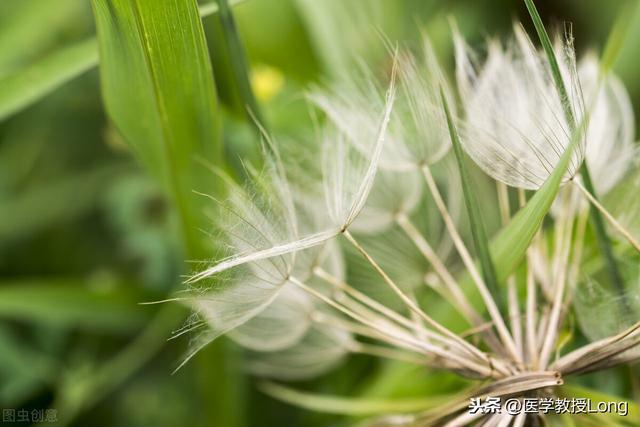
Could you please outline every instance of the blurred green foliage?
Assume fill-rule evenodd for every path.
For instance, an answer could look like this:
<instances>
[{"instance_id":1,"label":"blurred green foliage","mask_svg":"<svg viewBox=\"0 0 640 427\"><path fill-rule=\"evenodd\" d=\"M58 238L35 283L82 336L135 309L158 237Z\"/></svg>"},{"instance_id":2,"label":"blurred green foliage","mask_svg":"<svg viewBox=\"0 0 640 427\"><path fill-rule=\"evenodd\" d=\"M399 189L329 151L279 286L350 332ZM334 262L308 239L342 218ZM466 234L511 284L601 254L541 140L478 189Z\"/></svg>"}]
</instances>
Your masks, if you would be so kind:
<instances>
[{"instance_id":1,"label":"blurred green foliage","mask_svg":"<svg viewBox=\"0 0 640 427\"><path fill-rule=\"evenodd\" d=\"M222 404L235 413L233 424L257 426L341 426L353 421L327 414L309 412L279 402L259 391L259 381L242 375L242 352L227 343L203 351L174 375L170 373L182 359L189 338L165 341L188 314L177 305L167 312L166 305L139 305L166 298L191 268L183 259L202 259L202 250L185 248L175 225L180 221L171 200L187 195L190 182L177 190L181 195L166 197L164 172L149 173L150 158L144 168L124 139L129 132L149 132L149 128L135 129L147 115L148 99L127 91L132 78L139 89L146 77L113 61L114 78L109 84L120 88L102 96L92 37L96 34L91 4L83 0L24 0L0 2L0 185L0 408L57 408L60 423L82 426L138 426L215 425L215 408ZM338 79L360 59L385 66L384 38L411 45L417 42L420 30L429 33L449 70L453 65L448 17L453 17L472 44L480 44L485 37L506 34L515 19L532 29L521 0L248 0L233 6L233 13L248 56L254 91L271 132L293 138L314 131L303 96L306 85ZM202 142L218 138L224 161L205 157L241 177L241 159L259 159L259 138L245 110L230 63L230 53L217 15L202 20L212 66L207 65L205 52L199 50L202 95L211 110L200 121L184 122L183 135L200 132ZM463 381L449 375L357 355L326 377L294 386L324 394L376 398L430 396L456 391ZM636 78L640 59L640 8L627 9L632 0L604 2L597 0L536 1L546 23L559 28L564 21L571 21L579 50L602 50L620 10L630 11L630 31L621 44L615 67L629 89L636 109L640 106L640 81ZM108 119L103 100L110 110L117 103L129 103L129 122ZM141 139L154 145L163 136L176 151L186 150L179 136L174 140L156 129ZM629 387L628 380L607 379L599 389L614 394ZM79 57L59 56L72 46L85 46ZM207 205L195 201L188 215L197 216ZM191 180L216 184L215 177L198 175ZM185 233L196 233L207 225L201 224ZM241 402L220 402L232 395ZM168 118L175 119L180 112L177 108Z\"/></svg>"}]
</instances>

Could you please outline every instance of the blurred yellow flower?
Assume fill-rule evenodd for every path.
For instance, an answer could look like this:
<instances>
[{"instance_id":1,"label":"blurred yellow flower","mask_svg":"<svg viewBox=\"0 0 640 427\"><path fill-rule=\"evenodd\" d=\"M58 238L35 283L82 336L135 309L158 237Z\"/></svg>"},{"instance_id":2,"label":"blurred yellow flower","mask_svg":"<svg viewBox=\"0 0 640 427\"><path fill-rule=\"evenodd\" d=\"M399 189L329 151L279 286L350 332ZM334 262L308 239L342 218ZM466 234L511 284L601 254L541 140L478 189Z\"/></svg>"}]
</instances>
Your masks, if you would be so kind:
<instances>
[{"instance_id":1,"label":"blurred yellow flower","mask_svg":"<svg viewBox=\"0 0 640 427\"><path fill-rule=\"evenodd\" d=\"M262 102L267 102L280 92L284 84L284 77L281 71L279 69L266 65L262 64L253 68L251 78L251 83L255 94L258 100Z\"/></svg>"}]
</instances>

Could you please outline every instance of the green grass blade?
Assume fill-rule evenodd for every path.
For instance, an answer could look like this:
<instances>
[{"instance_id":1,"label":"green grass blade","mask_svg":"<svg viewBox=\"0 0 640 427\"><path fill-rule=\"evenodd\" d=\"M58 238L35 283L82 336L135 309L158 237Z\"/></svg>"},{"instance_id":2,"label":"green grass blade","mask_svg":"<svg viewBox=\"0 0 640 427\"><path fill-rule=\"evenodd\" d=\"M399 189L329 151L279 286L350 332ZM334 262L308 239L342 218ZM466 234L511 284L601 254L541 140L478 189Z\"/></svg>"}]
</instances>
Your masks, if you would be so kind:
<instances>
[{"instance_id":1,"label":"green grass blade","mask_svg":"<svg viewBox=\"0 0 640 427\"><path fill-rule=\"evenodd\" d=\"M97 40L93 37L64 47L33 63L11 71L5 75L0 72L0 121L5 119L29 106L43 98L59 87L98 65L98 49ZM199 13L202 18L218 12L218 5L213 2L200 5ZM22 46L22 43L11 43L7 39L6 43L0 43L3 46L15 45ZM234 5L247 0L231 0L230 4ZM3 54L0 48L0 59ZM61 14L58 9L55 14ZM32 37L33 33L29 33L29 37ZM56 3L57 10L59 5Z\"/></svg>"},{"instance_id":2,"label":"green grass blade","mask_svg":"<svg viewBox=\"0 0 640 427\"><path fill-rule=\"evenodd\" d=\"M562 179L567 170L574 151L584 131L585 122L583 121L575 131L569 146L560 158L553 172L545 182L528 201L526 205L517 212L506 226L496 235L492 238L489 245L491 257L494 261L497 283L505 283L509 276L517 269L525 255L528 248L543 222L544 218L550 209L559 191ZM471 303L476 305L480 303L480 295L473 290L473 281L467 271L460 279L462 287L468 295ZM455 318L449 307L442 306L434 316L447 324L451 324Z\"/></svg>"},{"instance_id":3,"label":"green grass blade","mask_svg":"<svg viewBox=\"0 0 640 427\"><path fill-rule=\"evenodd\" d=\"M47 56L27 67L0 79L0 121L25 108L68 81L82 74L96 65L98 60L97 42L93 37L73 45L66 47Z\"/></svg>"},{"instance_id":4,"label":"green grass blade","mask_svg":"<svg viewBox=\"0 0 640 427\"><path fill-rule=\"evenodd\" d=\"M431 409L446 404L452 397L442 395L435 397L394 399L366 398L353 398L325 395L321 395L304 392L273 383L263 383L260 388L265 393L284 402L312 411L353 416L361 416L382 415L394 413L413 412Z\"/></svg>"},{"instance_id":5,"label":"green grass blade","mask_svg":"<svg viewBox=\"0 0 640 427\"><path fill-rule=\"evenodd\" d=\"M52 41L63 35L81 18L86 6L84 0L58 0L54 2L35 0L21 0L19 1L6 1L0 2L0 78L5 77L36 58L52 47Z\"/></svg>"},{"instance_id":6,"label":"green grass blade","mask_svg":"<svg viewBox=\"0 0 640 427\"><path fill-rule=\"evenodd\" d=\"M575 113L572 109L567 92L550 39L538 12L534 4L533 0L524 0L535 27L537 33L547 57L550 67L553 79L563 107L565 115L570 126L574 129L576 125ZM617 263L614 256L611 241L607 233L601 213L595 207L591 206L590 211L591 222L594 228L599 248L606 260L608 273L614 288L621 296L624 292L624 283ZM586 189L598 200L591 178L586 161L581 164L580 172Z\"/></svg>"},{"instance_id":7,"label":"green grass blade","mask_svg":"<svg viewBox=\"0 0 640 427\"><path fill-rule=\"evenodd\" d=\"M256 118L260 124L265 125L264 118L261 112L253 92L250 80L249 71L245 50L241 41L237 27L228 0L217 0L219 11L218 15L222 30L222 35L226 48L229 63L233 76L233 80L243 107L243 111L251 124Z\"/></svg>"},{"instance_id":8,"label":"green grass blade","mask_svg":"<svg viewBox=\"0 0 640 427\"><path fill-rule=\"evenodd\" d=\"M150 310L137 304L142 296L125 290L132 287L125 284L112 291L102 292L92 290L82 280L75 280L42 280L3 282L0 288L0 318L40 323L50 326L79 329L91 332L101 331L114 332L129 332L137 330L148 321Z\"/></svg>"},{"instance_id":9,"label":"green grass blade","mask_svg":"<svg viewBox=\"0 0 640 427\"><path fill-rule=\"evenodd\" d=\"M203 259L209 256L209 247L201 230L210 228L206 215L207 199L195 194L193 190L219 196L223 187L199 160L223 168L220 117L212 70L196 0L167 0L160 2L141 0L93 0L98 35L103 98L112 121L152 175L162 184L178 214L180 230L187 256L192 259ZM242 424L241 398L238 388L243 378L232 367L230 359L221 350L215 359L210 360L216 367L217 376L210 379L207 400L207 421L212 425L237 426ZM103 386L116 387L111 378L116 368L135 360L125 372L131 373L149 357L146 351L154 352L161 348L173 325L160 319L141 334L141 341L94 375ZM225 340L211 344L217 349L224 349ZM119 381L124 381L126 376L118 375ZM180 320L170 315L170 322ZM167 328L160 335L157 328Z\"/></svg>"},{"instance_id":10,"label":"green grass blade","mask_svg":"<svg viewBox=\"0 0 640 427\"><path fill-rule=\"evenodd\" d=\"M496 262L496 274L499 282L504 282L517 267L523 258L532 240L540 227L545 216L549 210L559 191L562 179L567 170L576 147L584 134L586 123L584 119L574 132L569 146L560 158L553 172L545 182L529 200L525 206L519 210L507 225L495 236L490 245L492 257Z\"/></svg>"},{"instance_id":11,"label":"green grass blade","mask_svg":"<svg viewBox=\"0 0 640 427\"><path fill-rule=\"evenodd\" d=\"M480 263L483 276L488 288L495 297L497 301L501 301L499 285L496 275L494 264L491 258L488 240L480 209L472 187L471 180L467 167L456 127L451 116L450 110L444 93L441 88L440 92L443 108L446 116L449 132L461 179L461 183L472 234L478 258Z\"/></svg>"},{"instance_id":12,"label":"green grass blade","mask_svg":"<svg viewBox=\"0 0 640 427\"><path fill-rule=\"evenodd\" d=\"M203 31L195 1L172 0L161 4L136 0L93 0L99 41L102 89L105 103L111 119L146 167L164 187L171 198L180 218L180 229L189 257L199 258L207 254L199 229L207 227L203 212L204 198L194 195L193 190L215 194L214 178L196 161L200 158L212 164L220 164L222 155L219 115L214 83Z\"/></svg>"},{"instance_id":13,"label":"green grass blade","mask_svg":"<svg viewBox=\"0 0 640 427\"><path fill-rule=\"evenodd\" d=\"M607 39L601 60L601 69L604 74L608 73L614 66L620 54L629 38L628 36L634 22L634 18L640 2L633 0L629 0L621 7L613 27Z\"/></svg>"},{"instance_id":14,"label":"green grass blade","mask_svg":"<svg viewBox=\"0 0 640 427\"><path fill-rule=\"evenodd\" d=\"M562 76L552 43L533 1L534 0L524 0L528 11L531 17L538 36L547 57L553 80L564 110L565 115L570 126L575 127L575 115L570 103L567 90L563 80Z\"/></svg>"}]
</instances>

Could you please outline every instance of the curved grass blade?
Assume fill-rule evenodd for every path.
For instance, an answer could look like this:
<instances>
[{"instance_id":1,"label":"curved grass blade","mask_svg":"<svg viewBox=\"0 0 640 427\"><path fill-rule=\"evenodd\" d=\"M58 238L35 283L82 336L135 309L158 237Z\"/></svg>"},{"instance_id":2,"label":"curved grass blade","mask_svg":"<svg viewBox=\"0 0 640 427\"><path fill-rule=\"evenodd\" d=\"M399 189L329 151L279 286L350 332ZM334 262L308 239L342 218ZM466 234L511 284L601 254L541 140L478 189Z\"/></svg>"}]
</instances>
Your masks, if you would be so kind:
<instances>
[{"instance_id":1,"label":"curved grass blade","mask_svg":"<svg viewBox=\"0 0 640 427\"><path fill-rule=\"evenodd\" d=\"M505 283L509 276L517 269L525 255L530 244L542 224L544 218L550 209L559 191L562 179L567 170L574 151L585 130L586 123L584 119L575 131L568 147L560 158L553 172L545 182L528 201L526 205L522 208L512 217L510 222L496 235L491 239L489 246L491 257L494 262L497 283ZM471 304L480 304L480 295L473 290L473 283L470 274L466 272L460 279L461 286L469 297ZM446 306L440 306L435 317L449 324L456 318Z\"/></svg>"},{"instance_id":2,"label":"curved grass blade","mask_svg":"<svg viewBox=\"0 0 640 427\"><path fill-rule=\"evenodd\" d=\"M634 23L634 18L640 3L634 0L628 2L621 7L613 27L607 39L602 56L601 63L601 69L603 73L608 73L614 66L622 50L629 38L629 33Z\"/></svg>"},{"instance_id":3,"label":"curved grass blade","mask_svg":"<svg viewBox=\"0 0 640 427\"><path fill-rule=\"evenodd\" d=\"M490 253L488 240L480 209L472 187L471 180L465 162L464 156L458 134L450 112L448 104L442 88L440 90L441 99L447 122L454 153L456 158L461 179L462 188L473 238L480 264L482 273L487 286L498 302L501 303L499 286L494 265Z\"/></svg>"},{"instance_id":4,"label":"curved grass blade","mask_svg":"<svg viewBox=\"0 0 640 427\"><path fill-rule=\"evenodd\" d=\"M354 398L315 394L303 392L271 382L260 384L260 389L266 394L284 402L306 409L318 412L355 416L383 415L392 413L415 412L439 407L449 402L450 397L441 395L436 397L396 399Z\"/></svg>"},{"instance_id":5,"label":"curved grass blade","mask_svg":"<svg viewBox=\"0 0 640 427\"><path fill-rule=\"evenodd\" d=\"M179 214L180 230L190 257L205 257L207 252L198 229L207 227L203 212L204 199L193 194L193 190L216 193L215 182L196 161L198 157L212 164L220 164L222 152L218 107L214 83L203 31L195 1L168 1L161 4L136 0L94 0L100 55L102 92L109 116L130 146L146 167L165 188Z\"/></svg>"},{"instance_id":6,"label":"curved grass blade","mask_svg":"<svg viewBox=\"0 0 640 427\"><path fill-rule=\"evenodd\" d=\"M561 74L551 41L533 1L534 0L524 0L537 32L539 38L547 57L555 85L562 104L565 115L570 126L575 129L576 123L576 119L575 114L569 102L568 93ZM599 248L605 258L608 272L613 285L616 290L620 295L624 294L624 282L614 255L611 242L606 230L602 216L594 206L590 206L590 216L596 236ZM580 169L580 173L583 179L585 188L598 200L586 162L583 162Z\"/></svg>"},{"instance_id":7,"label":"curved grass blade","mask_svg":"<svg viewBox=\"0 0 640 427\"><path fill-rule=\"evenodd\" d=\"M253 92L250 80L246 55L228 0L216 0L218 5L219 14L218 15L222 30L222 35L226 48L229 64L233 74L233 78L238 94L243 105L243 111L250 123L254 123L254 119L263 126L265 126L264 118Z\"/></svg>"},{"instance_id":8,"label":"curved grass blade","mask_svg":"<svg viewBox=\"0 0 640 427\"><path fill-rule=\"evenodd\" d=\"M0 318L40 323L66 328L83 329L94 332L97 330L115 332L130 332L139 329L148 319L148 311L137 304L141 296L119 290L104 293L93 291L81 280L71 279L69 280L35 280L31 281L3 282L0 288ZM123 288L130 288L123 284Z\"/></svg>"},{"instance_id":9,"label":"curved grass blade","mask_svg":"<svg viewBox=\"0 0 640 427\"><path fill-rule=\"evenodd\" d=\"M104 99L109 116L143 164L163 187L177 211L180 232L188 258L205 259L211 252L201 230L210 227L205 214L207 200L193 191L219 196L223 190L222 183L215 179L202 163L222 167L222 146L219 110L211 65L196 0L167 0L160 2L141 0L93 0L100 53L101 79ZM169 305L164 312L166 318L158 317L142 332L139 339L128 349L101 368L91 380L94 389L115 388L163 346L170 329L176 327L183 316L172 314L176 307ZM207 361L216 366L216 377L209 379L206 392L208 421L213 425L237 426L242 424L241 391L242 378L225 353L227 342L221 341L211 345L219 352Z\"/></svg>"},{"instance_id":10,"label":"curved grass blade","mask_svg":"<svg viewBox=\"0 0 640 427\"><path fill-rule=\"evenodd\" d=\"M74 79L95 66L98 60L97 42L94 37L73 45L66 47L47 56L33 64L10 75L0 79L0 121L20 111L51 92L68 81Z\"/></svg>"},{"instance_id":11,"label":"curved grass blade","mask_svg":"<svg viewBox=\"0 0 640 427\"><path fill-rule=\"evenodd\" d=\"M568 167L574 151L585 131L586 122L584 118L574 131L569 145L559 160L553 172L541 187L529 200L525 206L516 213L508 224L495 236L490 245L492 257L496 262L496 272L498 283L503 283L513 271L517 268L532 240L540 227L545 216L549 210L558 193L564 175Z\"/></svg>"},{"instance_id":12,"label":"curved grass blade","mask_svg":"<svg viewBox=\"0 0 640 427\"><path fill-rule=\"evenodd\" d=\"M0 121L5 119L17 113L48 95L56 89L97 66L99 61L97 39L92 37L85 40L66 46L27 66L18 69L0 78ZM218 5L213 2L200 5L199 13L202 18L218 12ZM230 5L235 5L247 0L231 0ZM55 13L60 14L59 9Z\"/></svg>"}]
</instances>

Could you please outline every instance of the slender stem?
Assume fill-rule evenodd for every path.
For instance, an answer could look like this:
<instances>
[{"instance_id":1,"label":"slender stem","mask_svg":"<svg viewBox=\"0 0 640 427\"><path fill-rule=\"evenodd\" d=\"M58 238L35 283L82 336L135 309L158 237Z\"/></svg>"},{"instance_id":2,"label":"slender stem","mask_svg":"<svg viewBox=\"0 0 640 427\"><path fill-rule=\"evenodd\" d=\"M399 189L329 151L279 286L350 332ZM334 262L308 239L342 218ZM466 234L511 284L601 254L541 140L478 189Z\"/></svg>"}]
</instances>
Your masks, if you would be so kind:
<instances>
[{"instance_id":1,"label":"slender stem","mask_svg":"<svg viewBox=\"0 0 640 427\"><path fill-rule=\"evenodd\" d=\"M514 276L512 275L507 279L508 293L508 307L512 333L519 356L519 361L524 362L522 330L516 283ZM500 181L496 181L496 186L499 204L502 225L504 226L509 222L510 218L509 196L507 186Z\"/></svg>"},{"instance_id":2,"label":"slender stem","mask_svg":"<svg viewBox=\"0 0 640 427\"><path fill-rule=\"evenodd\" d=\"M538 352L538 344L535 327L536 323L537 301L536 288L531 263L528 261L526 282L527 284L527 294L525 322L525 333L528 362L531 369L535 370L539 369Z\"/></svg>"},{"instance_id":3,"label":"slender stem","mask_svg":"<svg viewBox=\"0 0 640 427\"><path fill-rule=\"evenodd\" d=\"M482 318L471 305L466 296L462 291L453 276L446 267L444 263L408 217L403 214L396 218L397 223L418 249L424 257L432 266L434 270L446 286L453 298L452 305L457 308L464 317L473 325L478 325L484 323Z\"/></svg>"},{"instance_id":4,"label":"slender stem","mask_svg":"<svg viewBox=\"0 0 640 427\"><path fill-rule=\"evenodd\" d=\"M408 353L390 348L361 342L353 343L351 351L357 353L365 354L377 357L381 357L410 363L427 365L430 363L425 359L416 357Z\"/></svg>"},{"instance_id":5,"label":"slender stem","mask_svg":"<svg viewBox=\"0 0 640 427\"><path fill-rule=\"evenodd\" d=\"M559 253L558 260L559 265L555 275L556 280L552 306L547 326L547 330L541 350L540 359L540 365L543 369L547 367L558 333L560 317L563 306L563 299L566 287L568 269L567 267L571 246L572 229L574 216L569 214L563 216L563 226L558 232L563 234L558 249Z\"/></svg>"},{"instance_id":6,"label":"slender stem","mask_svg":"<svg viewBox=\"0 0 640 427\"><path fill-rule=\"evenodd\" d=\"M449 339L430 330L425 329L423 325L407 319L408 323L407 330L395 324L391 323L386 319L381 317L376 313L341 291L335 296L334 300L339 303L364 317L369 319L380 328L387 328L394 333L409 337L411 339L421 338L442 343L445 347L456 348L460 348L460 345ZM416 337L408 331L415 330Z\"/></svg>"},{"instance_id":7,"label":"slender stem","mask_svg":"<svg viewBox=\"0 0 640 427\"><path fill-rule=\"evenodd\" d=\"M565 300L565 308L563 311L563 315L560 321L562 323L569 309L573 299L578 281L582 259L582 255L584 247L584 240L587 222L588 222L588 210L584 210L580 212L576 221L576 229L574 241L571 265L569 269L567 298Z\"/></svg>"},{"instance_id":8,"label":"slender stem","mask_svg":"<svg viewBox=\"0 0 640 427\"><path fill-rule=\"evenodd\" d=\"M396 222L419 250L425 258L432 266L437 274L445 285L450 295L447 299L453 307L457 309L471 325L478 327L485 325L485 321L473 307L466 296L440 258L412 222L405 214L397 215ZM484 336L487 343L494 351L499 352L501 348L491 328L482 330Z\"/></svg>"},{"instance_id":9,"label":"slender stem","mask_svg":"<svg viewBox=\"0 0 640 427\"><path fill-rule=\"evenodd\" d=\"M414 312L437 330L457 342L471 354L483 360L487 360L487 356L475 347L458 336L437 322L421 310L398 286L369 254L355 239L347 229L344 234L348 241L360 252L387 284L405 304L410 310Z\"/></svg>"},{"instance_id":10,"label":"slender stem","mask_svg":"<svg viewBox=\"0 0 640 427\"><path fill-rule=\"evenodd\" d=\"M584 186L576 180L572 181L576 186L587 198L592 205L594 207L599 210L614 228L627 239L630 244L638 251L640 252L640 242L634 238L629 231L625 229L623 225L618 222L611 214L594 196L586 187L586 181ZM600 226L604 228L604 224ZM610 245L606 247L610 249Z\"/></svg>"},{"instance_id":11,"label":"slender stem","mask_svg":"<svg viewBox=\"0 0 640 427\"><path fill-rule=\"evenodd\" d=\"M332 307L367 326L372 328L379 333L385 335L394 340L399 339L406 340L406 337L399 337L380 328L381 327L358 314L327 297L294 277L291 277L289 280L310 294L321 300ZM427 352L455 362L462 366L487 377L495 374L492 368L478 364L472 360L463 357L455 353L446 350L433 344L419 341L410 343L417 345L422 348Z\"/></svg>"},{"instance_id":12,"label":"slender stem","mask_svg":"<svg viewBox=\"0 0 640 427\"><path fill-rule=\"evenodd\" d=\"M494 300L487 288L472 259L459 233L439 191L429 167L425 165L421 169L437 207L445 223L445 225L461 257L464 264L481 294L482 298L493 321L500 337L509 352L516 361L517 359L517 352L514 341L509 332Z\"/></svg>"},{"instance_id":13,"label":"slender stem","mask_svg":"<svg viewBox=\"0 0 640 427\"><path fill-rule=\"evenodd\" d=\"M442 88L440 88L440 92L441 100L447 121L450 137L459 171L468 219L471 227L471 233L484 280L490 292L494 295L494 299L498 301L499 306L502 302L501 293L494 265L489 248L488 239L479 206L473 188L463 152L455 124L452 118L447 101Z\"/></svg>"},{"instance_id":14,"label":"slender stem","mask_svg":"<svg viewBox=\"0 0 640 427\"><path fill-rule=\"evenodd\" d=\"M514 278L512 276L508 281L508 306L511 323L511 328L517 350L518 350L518 361L522 362L524 361L523 352L523 345L522 328L520 312L518 301L516 285Z\"/></svg>"},{"instance_id":15,"label":"slender stem","mask_svg":"<svg viewBox=\"0 0 640 427\"><path fill-rule=\"evenodd\" d=\"M354 334L384 342L384 343L424 355L426 351L415 338L409 335L395 335L390 333L386 333L367 325L360 323L355 323L346 319L318 311L313 313L311 317L314 322L325 324Z\"/></svg>"},{"instance_id":16,"label":"slender stem","mask_svg":"<svg viewBox=\"0 0 640 427\"><path fill-rule=\"evenodd\" d=\"M497 192L500 211L501 221L504 226L509 222L510 218L509 198L508 193L508 189L506 185L500 181L496 181L496 186Z\"/></svg>"},{"instance_id":17,"label":"slender stem","mask_svg":"<svg viewBox=\"0 0 640 427\"><path fill-rule=\"evenodd\" d=\"M316 267L313 271L314 274L328 283L345 292L364 304L373 309L386 316L399 324L409 328L414 328L415 324L410 320L394 311L344 282L327 272L322 268Z\"/></svg>"}]
</instances>

